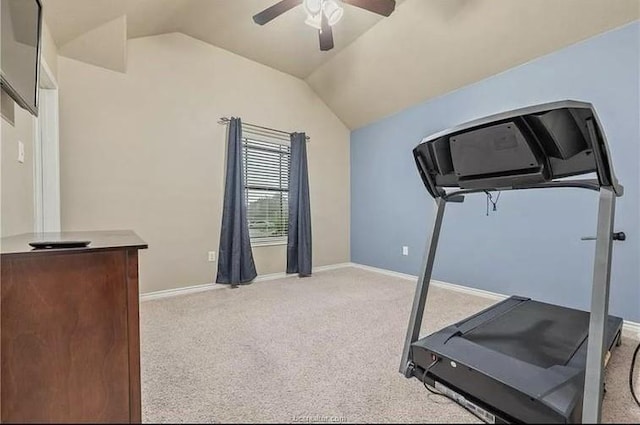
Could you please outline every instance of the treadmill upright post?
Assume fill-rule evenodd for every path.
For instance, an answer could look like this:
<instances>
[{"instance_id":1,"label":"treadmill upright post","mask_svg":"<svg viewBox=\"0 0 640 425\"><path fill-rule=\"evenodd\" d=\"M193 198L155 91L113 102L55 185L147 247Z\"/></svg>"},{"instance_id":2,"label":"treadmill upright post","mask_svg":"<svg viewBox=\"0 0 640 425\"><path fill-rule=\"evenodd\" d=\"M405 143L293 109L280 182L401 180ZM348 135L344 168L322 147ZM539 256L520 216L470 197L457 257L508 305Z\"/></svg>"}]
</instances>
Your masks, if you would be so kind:
<instances>
[{"instance_id":1,"label":"treadmill upright post","mask_svg":"<svg viewBox=\"0 0 640 425\"><path fill-rule=\"evenodd\" d=\"M601 410L603 391L603 382L604 362L606 349L605 344L605 328L608 316L609 293L616 194L611 187L601 187L599 201L598 219L591 303L589 331L585 378L582 419L582 423L599 423L601 419Z\"/></svg>"},{"instance_id":2,"label":"treadmill upright post","mask_svg":"<svg viewBox=\"0 0 640 425\"><path fill-rule=\"evenodd\" d=\"M436 200L436 212L431 236L426 245L422 266L418 280L411 313L399 371L408 378L412 376L407 371L410 359L411 344L418 340L427 296L434 264L436 251L443 219L445 206L447 201L439 196Z\"/></svg>"}]
</instances>

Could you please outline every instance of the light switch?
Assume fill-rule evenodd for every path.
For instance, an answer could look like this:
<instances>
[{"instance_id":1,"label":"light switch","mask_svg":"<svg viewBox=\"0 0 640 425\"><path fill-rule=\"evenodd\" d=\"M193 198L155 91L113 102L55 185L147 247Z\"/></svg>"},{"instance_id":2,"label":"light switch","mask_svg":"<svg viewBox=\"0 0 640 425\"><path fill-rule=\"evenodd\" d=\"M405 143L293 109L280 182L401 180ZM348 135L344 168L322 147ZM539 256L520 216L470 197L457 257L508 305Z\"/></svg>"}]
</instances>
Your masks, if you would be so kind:
<instances>
[{"instance_id":1,"label":"light switch","mask_svg":"<svg viewBox=\"0 0 640 425\"><path fill-rule=\"evenodd\" d=\"M18 162L23 163L24 163L25 159L25 149L24 144L22 141L18 141Z\"/></svg>"},{"instance_id":2,"label":"light switch","mask_svg":"<svg viewBox=\"0 0 640 425\"><path fill-rule=\"evenodd\" d=\"M408 256L409 254L409 247L407 246L403 246L402 249L402 255L404 256Z\"/></svg>"}]
</instances>

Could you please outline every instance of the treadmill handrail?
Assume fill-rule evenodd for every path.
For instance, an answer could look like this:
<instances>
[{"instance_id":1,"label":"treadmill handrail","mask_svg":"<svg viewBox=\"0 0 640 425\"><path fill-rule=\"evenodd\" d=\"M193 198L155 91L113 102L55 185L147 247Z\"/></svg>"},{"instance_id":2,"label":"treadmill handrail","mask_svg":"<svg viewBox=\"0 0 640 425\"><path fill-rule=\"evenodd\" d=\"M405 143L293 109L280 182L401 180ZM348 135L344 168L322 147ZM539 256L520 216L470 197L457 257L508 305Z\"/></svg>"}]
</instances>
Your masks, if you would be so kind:
<instances>
[{"instance_id":1,"label":"treadmill handrail","mask_svg":"<svg viewBox=\"0 0 640 425\"><path fill-rule=\"evenodd\" d=\"M540 113L555 109L570 108L593 109L593 105L588 102L572 100L564 100L531 106L509 111L502 112L470 121L455 126L451 128L440 131L423 138L421 143L429 142L450 134L485 125L519 116Z\"/></svg>"},{"instance_id":2,"label":"treadmill handrail","mask_svg":"<svg viewBox=\"0 0 640 425\"><path fill-rule=\"evenodd\" d=\"M452 201L455 197L478 193L484 193L487 191L498 191L517 190L538 189L561 188L578 188L596 191L600 191L602 187L599 183L597 179L573 179L575 180L553 181L535 184L510 187L498 187L487 189L483 188L473 189L460 189L447 192L441 197L448 201ZM619 185L620 190L623 191L623 186Z\"/></svg>"},{"instance_id":3,"label":"treadmill handrail","mask_svg":"<svg viewBox=\"0 0 640 425\"><path fill-rule=\"evenodd\" d=\"M606 136L601 122L592 104L588 102L567 100L543 104L507 111L461 124L424 138L412 152L421 177L429 193L435 198L444 196L447 187L476 188L491 190L491 184L527 184L527 182L562 182L566 177L596 173L598 177L598 184L603 187L611 187L617 197L622 196L622 188L616 177ZM456 164L455 158L460 158L460 147L455 156L453 145L459 136L477 133L483 129L496 127L506 124L513 123L518 130L511 130L510 137L519 138L525 146L529 145L529 155L534 155L536 159L531 158L531 167L524 167L523 160L527 157L524 153L512 162L512 169L497 168L491 173L487 168L483 172L473 166L471 172L468 165L476 160L471 160ZM591 158L591 162L583 162L579 167L571 166L567 169L562 169L559 165L572 163L577 153L568 153L566 157L553 152L558 147L551 141L557 136L551 136L549 132L555 127L551 124L546 127L533 126L529 119L550 113L555 113L563 110L568 114L575 127L575 132L568 131L567 135L557 135L563 140L573 140L571 134L580 134L579 138L586 143L579 151ZM502 147L504 140L511 141L508 137L494 131L492 135L476 136L489 138L494 137L496 156L503 158L501 167L505 166L505 156L501 153L506 149L519 149L522 153L525 148L513 148L520 145ZM535 167L536 162L540 168Z\"/></svg>"}]
</instances>

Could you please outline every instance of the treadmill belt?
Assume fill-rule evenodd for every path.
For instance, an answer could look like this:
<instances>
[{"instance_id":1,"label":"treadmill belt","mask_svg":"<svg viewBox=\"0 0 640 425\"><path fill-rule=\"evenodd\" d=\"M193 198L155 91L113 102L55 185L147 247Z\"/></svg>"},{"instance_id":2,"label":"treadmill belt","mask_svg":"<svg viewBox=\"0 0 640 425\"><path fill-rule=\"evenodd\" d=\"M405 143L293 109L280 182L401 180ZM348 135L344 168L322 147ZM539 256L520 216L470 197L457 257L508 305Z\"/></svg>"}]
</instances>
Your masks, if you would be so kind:
<instances>
[{"instance_id":1,"label":"treadmill belt","mask_svg":"<svg viewBox=\"0 0 640 425\"><path fill-rule=\"evenodd\" d=\"M526 301L503 314L478 326L460 337L493 350L532 364L545 368L555 365L565 365L588 336L589 314L585 312L534 301Z\"/></svg>"}]
</instances>

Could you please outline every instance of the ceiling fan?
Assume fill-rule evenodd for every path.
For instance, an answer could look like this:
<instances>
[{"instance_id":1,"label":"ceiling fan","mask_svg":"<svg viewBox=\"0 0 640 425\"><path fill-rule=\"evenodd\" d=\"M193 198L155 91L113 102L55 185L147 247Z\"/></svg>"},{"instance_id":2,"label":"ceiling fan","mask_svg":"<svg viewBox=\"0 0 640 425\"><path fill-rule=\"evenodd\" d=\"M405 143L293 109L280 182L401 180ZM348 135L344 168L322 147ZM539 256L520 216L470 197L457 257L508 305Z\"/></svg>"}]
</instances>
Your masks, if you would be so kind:
<instances>
[{"instance_id":1,"label":"ceiling fan","mask_svg":"<svg viewBox=\"0 0 640 425\"><path fill-rule=\"evenodd\" d=\"M343 13L342 3L352 5L386 17L387 17L395 10L396 0L282 0L252 17L254 22L260 25L264 25L282 14L295 7L302 4L307 14L306 24L317 29L319 34L320 51L326 51L331 50L334 46L332 28L342 17Z\"/></svg>"}]
</instances>

